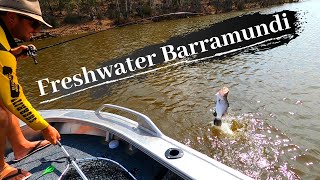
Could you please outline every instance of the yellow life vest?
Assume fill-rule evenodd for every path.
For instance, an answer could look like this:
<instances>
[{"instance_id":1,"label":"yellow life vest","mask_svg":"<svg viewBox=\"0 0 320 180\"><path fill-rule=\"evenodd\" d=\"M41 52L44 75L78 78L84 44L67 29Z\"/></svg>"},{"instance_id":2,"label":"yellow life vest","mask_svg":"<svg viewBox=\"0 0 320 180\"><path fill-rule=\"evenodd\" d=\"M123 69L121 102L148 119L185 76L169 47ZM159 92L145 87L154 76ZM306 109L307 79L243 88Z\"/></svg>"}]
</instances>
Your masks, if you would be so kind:
<instances>
[{"instance_id":1,"label":"yellow life vest","mask_svg":"<svg viewBox=\"0 0 320 180\"><path fill-rule=\"evenodd\" d=\"M49 126L48 122L44 120L40 114L35 110L25 96L22 87L19 85L18 80L16 73L17 64L15 56L8 51L11 49L6 34L1 26L0 27L0 86L0 101L2 101L6 108L10 110L13 114L23 121L34 130L42 130Z\"/></svg>"}]
</instances>

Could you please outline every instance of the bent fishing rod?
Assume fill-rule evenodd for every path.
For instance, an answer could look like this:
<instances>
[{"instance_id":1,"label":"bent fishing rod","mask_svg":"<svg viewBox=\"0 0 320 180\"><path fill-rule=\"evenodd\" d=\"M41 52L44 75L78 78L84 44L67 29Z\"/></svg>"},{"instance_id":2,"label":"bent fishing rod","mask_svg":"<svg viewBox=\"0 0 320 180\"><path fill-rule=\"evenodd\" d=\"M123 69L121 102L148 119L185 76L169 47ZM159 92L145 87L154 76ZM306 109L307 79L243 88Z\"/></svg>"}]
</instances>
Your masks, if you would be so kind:
<instances>
[{"instance_id":1,"label":"bent fishing rod","mask_svg":"<svg viewBox=\"0 0 320 180\"><path fill-rule=\"evenodd\" d=\"M28 56L32 57L32 60L33 58L35 64L38 64L38 62L35 58L37 52L53 47L63 44L79 39L93 35L99 33L112 29L119 27L127 26L130 25L137 24L146 20L151 20L155 18L166 17L166 16L177 15L205 15L202 13L184 12L176 12L174 13L164 14L141 19L141 20L136 21L118 25L105 29L98 31L92 32L81 36L64 41L60 42L47 46L37 49L33 48L33 46L28 46L27 53Z\"/></svg>"}]
</instances>

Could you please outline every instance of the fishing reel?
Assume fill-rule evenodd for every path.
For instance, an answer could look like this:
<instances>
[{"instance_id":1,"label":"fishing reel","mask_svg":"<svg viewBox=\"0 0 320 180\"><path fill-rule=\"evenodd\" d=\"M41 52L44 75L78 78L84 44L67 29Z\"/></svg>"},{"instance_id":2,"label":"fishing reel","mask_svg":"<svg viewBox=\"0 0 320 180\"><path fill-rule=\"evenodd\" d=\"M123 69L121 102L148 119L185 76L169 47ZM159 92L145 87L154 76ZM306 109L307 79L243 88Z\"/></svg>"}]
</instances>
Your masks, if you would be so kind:
<instances>
[{"instance_id":1,"label":"fishing reel","mask_svg":"<svg viewBox=\"0 0 320 180\"><path fill-rule=\"evenodd\" d=\"M37 57L36 51L37 53L37 50L34 46L30 45L28 45L28 49L26 50L26 54L33 59L35 64L38 64L38 62L35 57L36 55Z\"/></svg>"}]
</instances>

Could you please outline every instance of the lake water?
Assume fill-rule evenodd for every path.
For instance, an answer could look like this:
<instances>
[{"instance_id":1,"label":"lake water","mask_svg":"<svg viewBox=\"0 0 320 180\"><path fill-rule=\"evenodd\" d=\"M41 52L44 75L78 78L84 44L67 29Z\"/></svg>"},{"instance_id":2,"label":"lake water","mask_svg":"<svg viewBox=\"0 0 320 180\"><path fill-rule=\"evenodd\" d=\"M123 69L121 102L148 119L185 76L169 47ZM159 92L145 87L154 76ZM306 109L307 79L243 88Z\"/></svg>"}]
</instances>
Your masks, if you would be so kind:
<instances>
[{"instance_id":1,"label":"lake water","mask_svg":"<svg viewBox=\"0 0 320 180\"><path fill-rule=\"evenodd\" d=\"M18 75L28 98L37 109L76 108L96 110L101 104L108 103L124 106L141 112L150 117L165 134L213 158L254 178L263 179L320 179L320 121L319 116L320 98L320 64L319 57L320 47L319 43L320 21L320 1L311 0L298 3L289 4L256 10L266 13L272 13L284 10L298 11L302 22L302 31L296 39L292 40L289 44L280 46L270 50L252 53L244 53L219 60L208 61L191 65L181 65L160 70L147 75L129 79L97 88L93 88L49 103L39 104L43 101L57 96L41 96L36 81L45 78L55 80L81 73L81 66L93 70L108 60L126 55L138 49L154 44L162 43L172 37L203 28L208 25L252 11L233 12L222 14L167 21L141 25L136 25L113 29L39 52L38 65L34 65L32 61L20 61ZM211 110L215 105L215 94L223 85L230 88L229 99L230 107L225 122L232 126L234 136L224 134L212 127L210 123L213 118ZM48 39L34 43L39 48L72 38L68 37Z\"/></svg>"}]
</instances>

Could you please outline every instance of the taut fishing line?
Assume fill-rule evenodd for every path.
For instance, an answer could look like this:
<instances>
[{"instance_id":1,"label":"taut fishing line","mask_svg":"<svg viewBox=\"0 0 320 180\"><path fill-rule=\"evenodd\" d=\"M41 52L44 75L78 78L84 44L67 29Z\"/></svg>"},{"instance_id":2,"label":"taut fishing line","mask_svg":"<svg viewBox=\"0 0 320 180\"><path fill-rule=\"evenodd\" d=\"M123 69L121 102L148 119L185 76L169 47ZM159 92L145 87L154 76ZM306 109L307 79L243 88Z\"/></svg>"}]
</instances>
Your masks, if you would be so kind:
<instances>
[{"instance_id":1,"label":"taut fishing line","mask_svg":"<svg viewBox=\"0 0 320 180\"><path fill-rule=\"evenodd\" d=\"M79 39L89 36L106 31L112 29L119 27L127 26L128 25L137 24L146 20L150 20L156 18L169 16L176 15L204 15L201 13L183 12L178 12L174 13L164 14L163 15L148 17L150 18L144 18L138 21L131 22L119 25L114 26L103 30L97 31L87 34L84 35L79 37L73 38L72 39L60 42L44 47L38 49L37 51L39 51L53 47L63 44Z\"/></svg>"}]
</instances>

